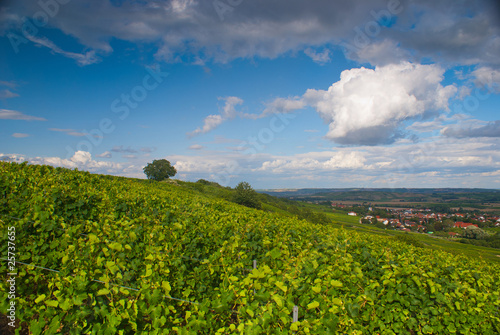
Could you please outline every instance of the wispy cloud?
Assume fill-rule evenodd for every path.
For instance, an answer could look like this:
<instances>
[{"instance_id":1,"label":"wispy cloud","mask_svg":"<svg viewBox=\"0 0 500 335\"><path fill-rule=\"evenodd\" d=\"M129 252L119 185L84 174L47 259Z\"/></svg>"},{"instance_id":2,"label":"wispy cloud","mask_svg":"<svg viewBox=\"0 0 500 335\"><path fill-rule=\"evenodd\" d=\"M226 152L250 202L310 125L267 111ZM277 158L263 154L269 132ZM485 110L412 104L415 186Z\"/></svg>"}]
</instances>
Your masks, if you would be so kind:
<instances>
[{"instance_id":1,"label":"wispy cloud","mask_svg":"<svg viewBox=\"0 0 500 335\"><path fill-rule=\"evenodd\" d=\"M96 155L96 157L103 158L112 158L112 153L110 151L106 151L100 154Z\"/></svg>"},{"instance_id":2,"label":"wispy cloud","mask_svg":"<svg viewBox=\"0 0 500 335\"><path fill-rule=\"evenodd\" d=\"M38 46L48 47L52 52L63 55L65 57L72 59L76 61L78 65L83 66L90 65L95 63L100 62L100 58L96 56L96 52L94 50L88 51L84 53L76 53L63 50L50 40L45 37L37 37L30 35L25 36Z\"/></svg>"},{"instance_id":3,"label":"wispy cloud","mask_svg":"<svg viewBox=\"0 0 500 335\"><path fill-rule=\"evenodd\" d=\"M87 135L87 133L79 132L73 129L67 129L53 128L49 128L50 131L58 132L62 132L68 135L78 137L82 137Z\"/></svg>"},{"instance_id":4,"label":"wispy cloud","mask_svg":"<svg viewBox=\"0 0 500 335\"><path fill-rule=\"evenodd\" d=\"M461 124L460 123L455 125L448 126L442 129L441 133L445 136L449 137L458 138L486 137L500 137L500 120L485 122L477 120L469 120Z\"/></svg>"},{"instance_id":5,"label":"wispy cloud","mask_svg":"<svg viewBox=\"0 0 500 335\"><path fill-rule=\"evenodd\" d=\"M236 111L236 106L243 104L243 100L237 97L231 96L218 99L226 102L220 114L213 114L205 117L203 126L187 134L187 136L191 138L198 135L207 133L213 130L223 123L238 116L239 118L256 120L278 113L289 113L304 108L305 103L300 97L278 98L266 104L265 109L259 114L245 113Z\"/></svg>"},{"instance_id":6,"label":"wispy cloud","mask_svg":"<svg viewBox=\"0 0 500 335\"><path fill-rule=\"evenodd\" d=\"M318 52L311 48L304 49L304 53L308 56L315 62L321 65L323 65L331 61L330 54L330 50L325 48L322 52Z\"/></svg>"},{"instance_id":7,"label":"wispy cloud","mask_svg":"<svg viewBox=\"0 0 500 335\"><path fill-rule=\"evenodd\" d=\"M241 140L237 139L227 138L223 136L219 135L215 135L212 143L217 144L240 144L241 142Z\"/></svg>"},{"instance_id":8,"label":"wispy cloud","mask_svg":"<svg viewBox=\"0 0 500 335\"><path fill-rule=\"evenodd\" d=\"M192 144L194 145L190 145L189 148L191 150L200 150L204 148L205 147L199 144Z\"/></svg>"},{"instance_id":9,"label":"wispy cloud","mask_svg":"<svg viewBox=\"0 0 500 335\"><path fill-rule=\"evenodd\" d=\"M8 89L3 89L5 90L0 90L0 99L7 99L17 97L19 97L19 94L13 92Z\"/></svg>"},{"instance_id":10,"label":"wispy cloud","mask_svg":"<svg viewBox=\"0 0 500 335\"><path fill-rule=\"evenodd\" d=\"M23 138L28 137L31 135L24 133L14 133L13 132L12 137L19 138Z\"/></svg>"},{"instance_id":11,"label":"wispy cloud","mask_svg":"<svg viewBox=\"0 0 500 335\"><path fill-rule=\"evenodd\" d=\"M12 89L16 88L19 85L16 82L12 81L0 81L0 86L3 86L8 87Z\"/></svg>"},{"instance_id":12,"label":"wispy cloud","mask_svg":"<svg viewBox=\"0 0 500 335\"><path fill-rule=\"evenodd\" d=\"M472 72L472 76L474 77L474 81L477 86L481 87L486 88L492 92L500 93L500 70L497 70L490 67L480 67Z\"/></svg>"},{"instance_id":13,"label":"wispy cloud","mask_svg":"<svg viewBox=\"0 0 500 335\"><path fill-rule=\"evenodd\" d=\"M0 81L0 88L1 86L5 87L4 89L0 89L0 99L8 99L18 97L20 95L12 91L14 89L19 85L15 82L11 81Z\"/></svg>"},{"instance_id":14,"label":"wispy cloud","mask_svg":"<svg viewBox=\"0 0 500 335\"><path fill-rule=\"evenodd\" d=\"M0 119L16 120L33 121L48 121L44 118L27 115L22 113L22 112L11 110L4 109L0 109Z\"/></svg>"},{"instance_id":15,"label":"wispy cloud","mask_svg":"<svg viewBox=\"0 0 500 335\"><path fill-rule=\"evenodd\" d=\"M198 128L191 132L187 134L190 138L198 135L207 133L218 127L221 124L226 121L234 118L237 114L235 106L243 103L243 100L237 97L230 96L218 99L226 102L220 114L216 114L210 115L205 118L203 122L203 126Z\"/></svg>"},{"instance_id":16,"label":"wispy cloud","mask_svg":"<svg viewBox=\"0 0 500 335\"><path fill-rule=\"evenodd\" d=\"M146 153L151 153L155 151L156 151L157 148L155 147L143 147L139 149L141 150L139 151Z\"/></svg>"},{"instance_id":17,"label":"wispy cloud","mask_svg":"<svg viewBox=\"0 0 500 335\"><path fill-rule=\"evenodd\" d=\"M276 98L270 102L266 103L263 111L259 114L242 113L241 115L243 118L254 119L258 119L263 118L269 116L273 114L286 114L291 113L297 110L303 109L306 105L305 101L300 97L292 97L284 98L280 97Z\"/></svg>"},{"instance_id":18,"label":"wispy cloud","mask_svg":"<svg viewBox=\"0 0 500 335\"><path fill-rule=\"evenodd\" d=\"M124 146L122 145L118 146L114 146L111 150L111 152L122 153L133 154L138 152L137 150L130 148L132 147L124 148Z\"/></svg>"}]
</instances>

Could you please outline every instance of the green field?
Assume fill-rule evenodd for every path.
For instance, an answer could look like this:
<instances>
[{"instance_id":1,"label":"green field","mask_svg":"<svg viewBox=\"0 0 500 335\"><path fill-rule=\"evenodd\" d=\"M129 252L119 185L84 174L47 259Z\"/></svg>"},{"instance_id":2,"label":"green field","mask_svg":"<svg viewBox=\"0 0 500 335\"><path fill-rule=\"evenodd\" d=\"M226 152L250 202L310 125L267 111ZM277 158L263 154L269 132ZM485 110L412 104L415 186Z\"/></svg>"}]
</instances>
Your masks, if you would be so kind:
<instances>
[{"instance_id":1,"label":"green field","mask_svg":"<svg viewBox=\"0 0 500 335\"><path fill-rule=\"evenodd\" d=\"M16 332L37 334L376 334L498 334L500 330L500 295L498 283L499 263L460 253L456 254L414 245L412 241L384 235L393 233L354 223L357 219L330 212L333 224L317 224L296 218L277 200L267 199L262 210L251 209L227 201L231 196L230 189L179 182L166 183L99 175L53 167L0 162L0 228L2 262L0 269L5 279L0 282L0 313L11 316L8 307L15 303ZM6 281L15 270L15 298L8 297L13 288ZM303 216L309 212L288 203ZM293 322L294 308L298 308L297 322ZM16 246L9 256L9 241ZM14 256L16 263L5 261ZM0 330L9 329L3 323Z\"/></svg>"}]
</instances>

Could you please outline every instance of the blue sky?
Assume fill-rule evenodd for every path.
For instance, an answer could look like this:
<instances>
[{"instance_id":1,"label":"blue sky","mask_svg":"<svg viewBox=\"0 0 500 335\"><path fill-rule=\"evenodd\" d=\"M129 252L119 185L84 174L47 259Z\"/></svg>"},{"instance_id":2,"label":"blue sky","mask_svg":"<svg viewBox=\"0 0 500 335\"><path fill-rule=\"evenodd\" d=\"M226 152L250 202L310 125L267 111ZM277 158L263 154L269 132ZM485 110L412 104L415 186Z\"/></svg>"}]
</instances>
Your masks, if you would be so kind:
<instances>
[{"instance_id":1,"label":"blue sky","mask_svg":"<svg viewBox=\"0 0 500 335\"><path fill-rule=\"evenodd\" d=\"M0 159L68 167L99 173L144 178L142 168L154 159L167 158L178 170L176 178L192 181L202 178L233 186L244 179L257 188L345 187L471 187L500 188L500 58L500 22L498 8L493 1L376 1L283 1L214 0L130 1L22 0L2 2L0 19Z\"/></svg>"}]
</instances>

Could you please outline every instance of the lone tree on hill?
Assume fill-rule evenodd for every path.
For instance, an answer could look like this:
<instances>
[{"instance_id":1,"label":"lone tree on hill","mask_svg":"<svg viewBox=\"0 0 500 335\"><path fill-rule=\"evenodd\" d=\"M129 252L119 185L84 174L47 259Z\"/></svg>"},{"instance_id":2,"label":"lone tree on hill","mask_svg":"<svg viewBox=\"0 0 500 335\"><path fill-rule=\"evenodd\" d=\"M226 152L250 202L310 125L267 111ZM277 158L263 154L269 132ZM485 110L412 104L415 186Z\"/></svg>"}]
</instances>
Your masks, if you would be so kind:
<instances>
[{"instance_id":1,"label":"lone tree on hill","mask_svg":"<svg viewBox=\"0 0 500 335\"><path fill-rule=\"evenodd\" d=\"M171 164L168 160L164 159L158 160L153 160L153 162L146 165L143 170L147 177L149 179L157 181L161 181L169 178L174 176L177 172L175 168Z\"/></svg>"},{"instance_id":2,"label":"lone tree on hill","mask_svg":"<svg viewBox=\"0 0 500 335\"><path fill-rule=\"evenodd\" d=\"M235 193L233 201L238 204L248 207L260 209L261 205L258 199L258 194L251 186L248 182L240 182L235 189Z\"/></svg>"}]
</instances>

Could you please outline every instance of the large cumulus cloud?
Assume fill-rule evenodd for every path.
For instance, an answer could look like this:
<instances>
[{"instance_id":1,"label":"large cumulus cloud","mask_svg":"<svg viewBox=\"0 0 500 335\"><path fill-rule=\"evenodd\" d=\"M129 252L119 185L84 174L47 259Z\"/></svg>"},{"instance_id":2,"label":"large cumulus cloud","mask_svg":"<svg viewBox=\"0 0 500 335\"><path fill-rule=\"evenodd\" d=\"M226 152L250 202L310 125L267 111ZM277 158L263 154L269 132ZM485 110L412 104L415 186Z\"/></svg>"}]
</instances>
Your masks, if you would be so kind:
<instances>
[{"instance_id":1,"label":"large cumulus cloud","mask_svg":"<svg viewBox=\"0 0 500 335\"><path fill-rule=\"evenodd\" d=\"M448 99L458 91L455 86L441 86L444 70L437 65L425 65L406 63L401 63L396 65L392 64L373 69L359 68L343 71L340 80L334 83L326 90L309 89L303 96L308 105L313 106L323 119L330 126L326 137L340 144L348 144L371 145L392 143L401 136L400 127L405 120L420 118L432 113L448 109Z\"/></svg>"}]
</instances>

